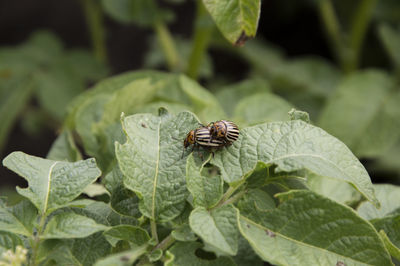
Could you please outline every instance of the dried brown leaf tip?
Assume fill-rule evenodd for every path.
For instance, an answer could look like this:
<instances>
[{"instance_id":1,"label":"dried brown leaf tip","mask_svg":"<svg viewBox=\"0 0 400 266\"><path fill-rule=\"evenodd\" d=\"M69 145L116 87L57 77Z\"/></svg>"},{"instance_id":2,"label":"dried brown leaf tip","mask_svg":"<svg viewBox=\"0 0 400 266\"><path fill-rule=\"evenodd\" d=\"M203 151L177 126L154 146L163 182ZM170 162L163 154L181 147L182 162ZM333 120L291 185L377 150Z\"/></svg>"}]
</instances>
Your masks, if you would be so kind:
<instances>
[{"instance_id":1,"label":"dried brown leaf tip","mask_svg":"<svg viewBox=\"0 0 400 266\"><path fill-rule=\"evenodd\" d=\"M247 34L243 31L242 31L241 35L239 37L236 41L234 45L237 46L239 46L240 47L244 45L246 41L252 38L252 36L245 35Z\"/></svg>"}]
</instances>

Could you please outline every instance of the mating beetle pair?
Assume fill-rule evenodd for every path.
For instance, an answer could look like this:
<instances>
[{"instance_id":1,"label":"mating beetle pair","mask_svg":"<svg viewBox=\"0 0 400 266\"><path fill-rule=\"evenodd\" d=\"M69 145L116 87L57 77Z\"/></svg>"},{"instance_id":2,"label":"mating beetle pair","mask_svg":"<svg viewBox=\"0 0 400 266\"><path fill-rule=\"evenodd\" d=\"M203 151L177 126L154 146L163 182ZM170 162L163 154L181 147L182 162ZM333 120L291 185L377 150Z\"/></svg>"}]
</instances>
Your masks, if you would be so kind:
<instances>
[{"instance_id":1,"label":"mating beetle pair","mask_svg":"<svg viewBox=\"0 0 400 266\"><path fill-rule=\"evenodd\" d=\"M236 124L232 122L224 120L213 122L206 126L202 126L194 130L191 130L184 141L184 149L190 145L194 145L193 148L197 146L201 146L207 148L218 148L229 145L233 142L237 140L239 136L239 130Z\"/></svg>"}]
</instances>

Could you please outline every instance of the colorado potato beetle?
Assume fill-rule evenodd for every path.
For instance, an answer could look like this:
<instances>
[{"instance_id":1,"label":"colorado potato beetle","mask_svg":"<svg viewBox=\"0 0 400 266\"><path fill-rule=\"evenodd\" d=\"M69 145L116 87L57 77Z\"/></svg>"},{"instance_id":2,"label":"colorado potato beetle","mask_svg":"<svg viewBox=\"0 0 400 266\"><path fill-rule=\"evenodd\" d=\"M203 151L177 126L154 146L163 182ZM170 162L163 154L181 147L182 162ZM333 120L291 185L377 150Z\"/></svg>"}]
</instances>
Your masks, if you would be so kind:
<instances>
[{"instance_id":1,"label":"colorado potato beetle","mask_svg":"<svg viewBox=\"0 0 400 266\"><path fill-rule=\"evenodd\" d=\"M191 130L187 135L184 141L184 149L187 148L189 145L193 145L193 149L192 150L197 146L202 146L208 148L218 148L224 146L225 143L221 140L212 138L211 136L209 127L202 126L194 130ZM185 153L183 149L182 158L184 154Z\"/></svg>"},{"instance_id":2,"label":"colorado potato beetle","mask_svg":"<svg viewBox=\"0 0 400 266\"><path fill-rule=\"evenodd\" d=\"M230 144L238 139L239 135L239 130L237 126L237 125L230 121L222 120L214 122L213 122L208 125L210 133L212 138L217 140L221 140L228 144Z\"/></svg>"}]
</instances>

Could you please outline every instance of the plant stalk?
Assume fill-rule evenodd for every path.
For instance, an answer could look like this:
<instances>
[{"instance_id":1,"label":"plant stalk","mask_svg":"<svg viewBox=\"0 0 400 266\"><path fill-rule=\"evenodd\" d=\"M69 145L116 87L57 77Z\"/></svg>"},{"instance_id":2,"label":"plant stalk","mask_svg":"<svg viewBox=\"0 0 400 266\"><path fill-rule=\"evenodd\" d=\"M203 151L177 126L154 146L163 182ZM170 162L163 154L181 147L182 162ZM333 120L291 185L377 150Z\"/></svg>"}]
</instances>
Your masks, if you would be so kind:
<instances>
[{"instance_id":1,"label":"plant stalk","mask_svg":"<svg viewBox=\"0 0 400 266\"><path fill-rule=\"evenodd\" d=\"M160 249L164 251L170 247L175 241L171 234L170 234L158 244L152 248L151 252L157 249ZM149 262L147 257L143 257L136 265L140 266L141 265L147 265Z\"/></svg>"},{"instance_id":2,"label":"plant stalk","mask_svg":"<svg viewBox=\"0 0 400 266\"><path fill-rule=\"evenodd\" d=\"M175 241L175 240L172 236L171 234L170 234L151 250L153 251L157 249L160 249L164 251L165 250L171 246Z\"/></svg>"},{"instance_id":3,"label":"plant stalk","mask_svg":"<svg viewBox=\"0 0 400 266\"><path fill-rule=\"evenodd\" d=\"M356 10L357 11L352 22L351 32L350 37L350 47L352 51L352 57L350 63L349 61L348 70L349 72L353 71L357 69L359 64L362 45L363 41L364 41L368 26L371 19L372 12L375 6L376 6L377 0L362 0Z\"/></svg>"},{"instance_id":4,"label":"plant stalk","mask_svg":"<svg viewBox=\"0 0 400 266\"><path fill-rule=\"evenodd\" d=\"M93 52L95 57L98 61L103 63L107 63L107 52L105 40L105 30L103 17L103 13L99 1L93 0L81 0L82 7L84 11L87 26L89 30L91 38Z\"/></svg>"},{"instance_id":5,"label":"plant stalk","mask_svg":"<svg viewBox=\"0 0 400 266\"><path fill-rule=\"evenodd\" d=\"M175 44L172 36L170 32L163 21L157 21L154 25L154 29L156 33L158 40L163 52L166 59L169 70L173 71L179 69L180 62L179 55L176 49L176 45Z\"/></svg>"},{"instance_id":6,"label":"plant stalk","mask_svg":"<svg viewBox=\"0 0 400 266\"><path fill-rule=\"evenodd\" d=\"M346 58L347 58L346 54L348 50L345 45L342 36L341 28L332 3L331 0L320 0L319 3L319 9L321 18L325 28L326 36L338 62L344 72L346 68Z\"/></svg>"},{"instance_id":7,"label":"plant stalk","mask_svg":"<svg viewBox=\"0 0 400 266\"><path fill-rule=\"evenodd\" d=\"M186 72L188 76L194 79L198 79L199 70L200 68L207 50L214 27L212 22L201 0L197 0L197 7L196 20L194 28L194 37L192 43L192 48L188 63Z\"/></svg>"},{"instance_id":8,"label":"plant stalk","mask_svg":"<svg viewBox=\"0 0 400 266\"><path fill-rule=\"evenodd\" d=\"M42 234L44 229L44 225L46 220L47 215L46 214L42 214L40 217L39 225L37 229L37 233L34 237L33 235L32 251L32 255L30 259L30 263L29 264L30 266L37 265L36 262L38 249L41 241L41 234Z\"/></svg>"},{"instance_id":9,"label":"plant stalk","mask_svg":"<svg viewBox=\"0 0 400 266\"><path fill-rule=\"evenodd\" d=\"M159 242L157 231L157 225L155 221L154 220L150 220L151 230L152 237L156 240L156 243L160 243Z\"/></svg>"},{"instance_id":10,"label":"plant stalk","mask_svg":"<svg viewBox=\"0 0 400 266\"><path fill-rule=\"evenodd\" d=\"M236 198L236 194L231 200L231 197L239 187L245 183L245 179L244 179L240 181L234 186L230 186L226 192L224 194L221 199L214 207L210 208L210 210L215 209L227 204L231 203L235 201L243 195L242 193L238 198ZM232 199L232 202L227 203L225 202L231 201ZM240 194L239 192L238 194Z\"/></svg>"},{"instance_id":11,"label":"plant stalk","mask_svg":"<svg viewBox=\"0 0 400 266\"><path fill-rule=\"evenodd\" d=\"M233 203L240 199L247 191L248 190L243 190L239 192L233 196L228 199L219 206L220 207L225 206L223 205L228 205Z\"/></svg>"}]
</instances>

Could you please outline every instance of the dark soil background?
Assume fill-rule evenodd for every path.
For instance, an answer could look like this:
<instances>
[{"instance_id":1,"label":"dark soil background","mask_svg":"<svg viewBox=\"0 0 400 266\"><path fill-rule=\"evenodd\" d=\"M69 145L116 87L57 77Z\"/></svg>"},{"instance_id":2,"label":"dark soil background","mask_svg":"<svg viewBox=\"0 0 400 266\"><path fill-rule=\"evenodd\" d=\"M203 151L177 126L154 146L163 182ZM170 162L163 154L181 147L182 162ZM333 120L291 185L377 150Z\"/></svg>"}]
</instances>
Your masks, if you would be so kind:
<instances>
[{"instance_id":1,"label":"dark soil background","mask_svg":"<svg viewBox=\"0 0 400 266\"><path fill-rule=\"evenodd\" d=\"M47 29L56 34L63 42L66 48L85 48L90 49L90 41L85 21L79 0L11 0L0 0L0 46L10 46L17 45L27 40L31 33L40 29ZM333 61L333 58L325 39L317 12L311 5L301 5L295 0L263 0L262 5L261 17L257 37L261 37L280 47L290 56L309 55L319 55ZM140 69L142 65L144 56L150 44L152 32L147 29L119 24L109 18L105 18L108 55L112 73L115 74L130 70ZM13 151L19 150L33 155L45 157L58 132L44 131L37 137L26 135L22 130L18 122L14 127L4 151L0 155L0 159ZM168 6L174 11L176 18L169 26L173 34L177 34L189 38L191 34L195 8L194 1L189 0L182 4L173 5L160 1L161 5ZM234 77L243 78L243 64L218 51L210 50L217 73L225 73ZM387 59L378 43L374 38L372 30L367 36L369 49L377 46L377 52L363 57L363 66L385 66ZM5 185L12 186L25 186L24 180L6 169L0 165L0 188ZM373 175L374 181L379 183L392 181L388 176L377 173ZM363 162L368 169L369 163Z\"/></svg>"}]
</instances>

